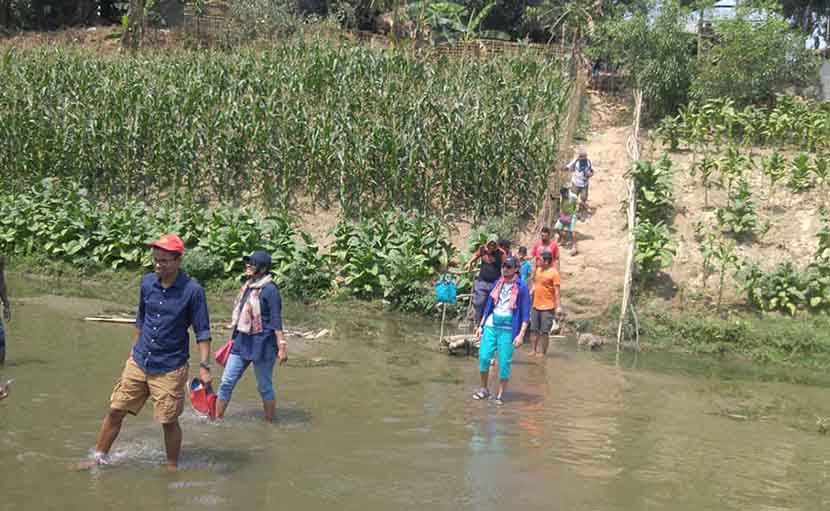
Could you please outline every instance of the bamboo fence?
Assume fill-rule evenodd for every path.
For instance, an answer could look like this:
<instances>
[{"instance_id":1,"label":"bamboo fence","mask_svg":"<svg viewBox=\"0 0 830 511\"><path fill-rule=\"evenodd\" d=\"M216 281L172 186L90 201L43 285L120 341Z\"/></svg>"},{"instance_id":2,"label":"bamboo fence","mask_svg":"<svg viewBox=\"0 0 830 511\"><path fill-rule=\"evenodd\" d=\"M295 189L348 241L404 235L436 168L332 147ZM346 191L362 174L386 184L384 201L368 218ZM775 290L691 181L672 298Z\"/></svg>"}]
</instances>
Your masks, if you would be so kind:
<instances>
[{"instance_id":1,"label":"bamboo fence","mask_svg":"<svg viewBox=\"0 0 830 511\"><path fill-rule=\"evenodd\" d=\"M626 258L626 267L624 276L623 293L617 335L616 349L619 356L621 349L623 330L629 310L634 314L631 302L631 294L635 244L636 208L636 184L633 175L629 177L628 190L628 207L627 211L628 229L628 242ZM628 151L632 164L640 159L640 127L642 107L642 91L638 89L634 91L635 105L635 112L631 136L628 141Z\"/></svg>"},{"instance_id":2,"label":"bamboo fence","mask_svg":"<svg viewBox=\"0 0 830 511\"><path fill-rule=\"evenodd\" d=\"M398 38L396 41L385 35L368 31L360 31L321 26L310 29L313 33L325 39L335 42L364 44L374 48L411 47L415 49L429 48L433 54L439 57L444 56L449 58L470 57L488 58L492 57L522 55L531 53L550 58L562 59L570 56L571 48L555 45L482 39L444 43L434 45L409 38ZM194 34L208 39L220 37L232 29L224 12L220 10L212 10L200 16L195 13L192 3L185 5L183 29L188 34Z\"/></svg>"}]
</instances>

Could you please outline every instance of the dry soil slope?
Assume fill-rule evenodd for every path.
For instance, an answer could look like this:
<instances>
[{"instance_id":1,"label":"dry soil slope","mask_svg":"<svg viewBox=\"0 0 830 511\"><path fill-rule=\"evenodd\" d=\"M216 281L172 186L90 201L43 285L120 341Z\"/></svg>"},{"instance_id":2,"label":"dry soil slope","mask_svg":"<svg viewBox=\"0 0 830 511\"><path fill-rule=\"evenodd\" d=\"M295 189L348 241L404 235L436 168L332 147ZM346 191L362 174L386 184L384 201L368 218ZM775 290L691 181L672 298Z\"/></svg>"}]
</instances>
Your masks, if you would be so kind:
<instances>
[{"instance_id":1,"label":"dry soil slope","mask_svg":"<svg viewBox=\"0 0 830 511\"><path fill-rule=\"evenodd\" d=\"M603 311L607 306L619 300L621 296L625 264L625 248L627 241L626 219L620 203L627 198L625 174L630 164L626 147L631 128L629 122L630 116L620 108L603 101L599 96L590 94L591 114L591 127L584 143L579 146L586 149L596 171L590 185L589 202L591 212L590 217L577 224L578 255L572 256L567 248L562 251L562 280L563 300L566 310L575 318L591 316Z\"/></svg>"}]
</instances>

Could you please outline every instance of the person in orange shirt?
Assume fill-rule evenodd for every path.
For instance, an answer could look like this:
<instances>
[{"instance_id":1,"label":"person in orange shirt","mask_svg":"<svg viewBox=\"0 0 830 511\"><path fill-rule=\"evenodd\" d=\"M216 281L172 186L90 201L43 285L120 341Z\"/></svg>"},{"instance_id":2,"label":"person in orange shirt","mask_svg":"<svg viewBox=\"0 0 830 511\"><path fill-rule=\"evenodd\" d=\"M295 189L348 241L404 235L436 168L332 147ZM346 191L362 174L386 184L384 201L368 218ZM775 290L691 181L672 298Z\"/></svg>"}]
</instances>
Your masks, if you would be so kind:
<instances>
[{"instance_id":1,"label":"person in orange shirt","mask_svg":"<svg viewBox=\"0 0 830 511\"><path fill-rule=\"evenodd\" d=\"M530 317L531 356L545 357L549 344L549 334L557 315L561 312L560 303L560 275L553 263L553 254L549 251L543 250L540 257L541 263L536 270L532 295L532 307Z\"/></svg>"}]
</instances>

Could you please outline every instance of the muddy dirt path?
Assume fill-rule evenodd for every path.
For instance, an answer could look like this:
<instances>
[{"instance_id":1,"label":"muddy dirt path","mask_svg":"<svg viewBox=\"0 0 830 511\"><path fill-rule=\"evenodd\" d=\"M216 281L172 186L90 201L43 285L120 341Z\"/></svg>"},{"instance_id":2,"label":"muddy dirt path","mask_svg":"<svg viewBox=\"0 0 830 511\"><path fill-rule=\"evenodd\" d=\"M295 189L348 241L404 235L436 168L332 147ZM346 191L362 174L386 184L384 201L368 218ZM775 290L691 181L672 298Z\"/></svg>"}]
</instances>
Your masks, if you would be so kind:
<instances>
[{"instance_id":1,"label":"muddy dirt path","mask_svg":"<svg viewBox=\"0 0 830 511\"><path fill-rule=\"evenodd\" d=\"M570 315L577 318L595 315L620 298L625 264L625 246L627 242L626 218L620 204L627 196L625 174L630 164L626 143L631 130L624 107L610 104L594 94L588 94L591 105L591 128L587 134L587 140L578 146L586 150L596 170L589 189L589 216L577 224L577 241L579 250L577 255L571 255L569 247L562 247L562 279L563 301Z\"/></svg>"}]
</instances>

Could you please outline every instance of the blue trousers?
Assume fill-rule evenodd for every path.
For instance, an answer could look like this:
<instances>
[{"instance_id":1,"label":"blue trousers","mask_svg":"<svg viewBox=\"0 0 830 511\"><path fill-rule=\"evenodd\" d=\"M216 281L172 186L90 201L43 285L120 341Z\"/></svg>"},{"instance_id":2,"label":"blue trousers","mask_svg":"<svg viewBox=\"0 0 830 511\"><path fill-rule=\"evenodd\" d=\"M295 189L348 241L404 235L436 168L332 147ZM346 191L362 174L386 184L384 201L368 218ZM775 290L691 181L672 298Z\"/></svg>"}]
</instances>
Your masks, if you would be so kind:
<instances>
[{"instance_id":1,"label":"blue trousers","mask_svg":"<svg viewBox=\"0 0 830 511\"><path fill-rule=\"evenodd\" d=\"M244 373L251 361L247 361L238 355L231 353L226 363L218 393L218 399L228 402L236 385ZM265 357L263 359L253 362L258 391L263 401L271 401L275 400L275 395L272 377L276 359Z\"/></svg>"},{"instance_id":2,"label":"blue trousers","mask_svg":"<svg viewBox=\"0 0 830 511\"><path fill-rule=\"evenodd\" d=\"M511 372L512 358L514 350L512 332L512 328L498 328L490 326L484 326L479 349L479 366L480 372L484 372L489 371L490 366L490 362L496 350L499 358L499 376L500 380L509 380Z\"/></svg>"}]
</instances>

